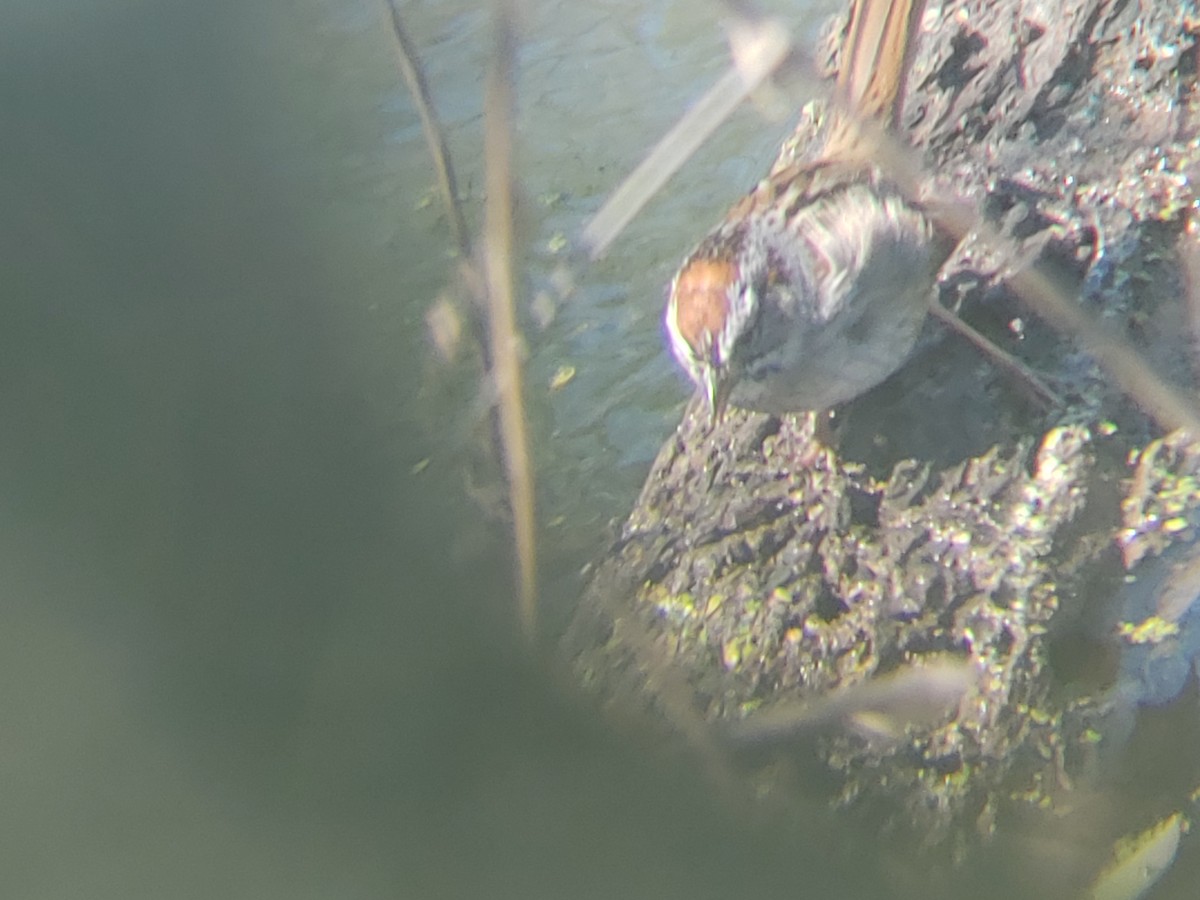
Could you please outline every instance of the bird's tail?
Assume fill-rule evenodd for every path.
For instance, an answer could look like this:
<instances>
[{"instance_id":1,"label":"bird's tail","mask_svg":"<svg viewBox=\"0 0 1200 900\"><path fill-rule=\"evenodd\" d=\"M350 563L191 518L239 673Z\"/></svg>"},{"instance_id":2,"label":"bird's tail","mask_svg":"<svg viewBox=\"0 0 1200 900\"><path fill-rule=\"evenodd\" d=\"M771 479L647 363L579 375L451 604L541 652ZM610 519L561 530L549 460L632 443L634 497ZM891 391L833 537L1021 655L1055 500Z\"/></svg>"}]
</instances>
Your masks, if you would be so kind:
<instances>
[{"instance_id":1,"label":"bird's tail","mask_svg":"<svg viewBox=\"0 0 1200 900\"><path fill-rule=\"evenodd\" d=\"M846 155L854 150L861 138L856 122L866 119L890 129L897 124L905 84L925 6L925 0L852 0L846 39L843 48L836 85L839 101L843 107L829 133L823 155L828 158Z\"/></svg>"}]
</instances>

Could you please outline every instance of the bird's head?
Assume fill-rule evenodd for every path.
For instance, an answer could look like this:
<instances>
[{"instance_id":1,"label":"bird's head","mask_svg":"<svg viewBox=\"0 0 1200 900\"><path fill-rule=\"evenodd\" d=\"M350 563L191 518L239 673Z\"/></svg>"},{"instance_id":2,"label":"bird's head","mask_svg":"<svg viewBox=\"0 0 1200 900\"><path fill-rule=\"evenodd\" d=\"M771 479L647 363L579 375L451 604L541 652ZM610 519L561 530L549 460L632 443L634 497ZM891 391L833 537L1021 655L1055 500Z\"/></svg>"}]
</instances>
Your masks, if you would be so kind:
<instances>
[{"instance_id":1,"label":"bird's head","mask_svg":"<svg viewBox=\"0 0 1200 900\"><path fill-rule=\"evenodd\" d=\"M727 403L736 373L731 365L732 350L737 338L734 309L740 304L741 278L736 262L725 258L693 256L680 269L669 287L665 323L672 352L691 379L703 392L712 421L719 420Z\"/></svg>"}]
</instances>

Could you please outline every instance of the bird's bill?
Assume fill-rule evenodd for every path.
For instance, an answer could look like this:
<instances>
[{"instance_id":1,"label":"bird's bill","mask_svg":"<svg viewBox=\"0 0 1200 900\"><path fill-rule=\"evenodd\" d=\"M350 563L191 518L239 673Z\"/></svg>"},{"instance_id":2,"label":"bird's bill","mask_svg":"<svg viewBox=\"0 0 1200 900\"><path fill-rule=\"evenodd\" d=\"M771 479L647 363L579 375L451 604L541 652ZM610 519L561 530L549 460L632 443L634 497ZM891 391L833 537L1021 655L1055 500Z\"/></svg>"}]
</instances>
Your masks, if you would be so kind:
<instances>
[{"instance_id":1,"label":"bird's bill","mask_svg":"<svg viewBox=\"0 0 1200 900\"><path fill-rule=\"evenodd\" d=\"M710 424L714 425L722 420L726 406L727 406L732 385L730 379L724 377L720 370L715 366L711 366L706 369L704 379L705 396L710 418Z\"/></svg>"}]
</instances>

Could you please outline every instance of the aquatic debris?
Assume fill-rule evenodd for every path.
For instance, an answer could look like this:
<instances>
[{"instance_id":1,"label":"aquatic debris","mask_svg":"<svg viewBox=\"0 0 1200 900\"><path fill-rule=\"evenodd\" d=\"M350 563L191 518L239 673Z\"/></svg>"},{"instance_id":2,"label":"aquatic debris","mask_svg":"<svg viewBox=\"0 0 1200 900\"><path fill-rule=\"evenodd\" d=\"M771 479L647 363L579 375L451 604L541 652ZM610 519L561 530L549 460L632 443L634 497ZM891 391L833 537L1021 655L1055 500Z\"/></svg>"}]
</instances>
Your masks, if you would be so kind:
<instances>
[{"instance_id":1,"label":"aquatic debris","mask_svg":"<svg viewBox=\"0 0 1200 900\"><path fill-rule=\"evenodd\" d=\"M1092 900L1137 900L1145 895L1174 861L1181 835L1188 830L1189 822L1181 813L1176 812L1140 834L1121 840L1114 848L1114 861L1104 869L1093 883L1089 895Z\"/></svg>"},{"instance_id":2,"label":"aquatic debris","mask_svg":"<svg viewBox=\"0 0 1200 900\"><path fill-rule=\"evenodd\" d=\"M576 372L575 367L568 364L564 364L557 369L551 378L549 384L550 391L556 391L560 390L570 383L575 378Z\"/></svg>"},{"instance_id":3,"label":"aquatic debris","mask_svg":"<svg viewBox=\"0 0 1200 900\"><path fill-rule=\"evenodd\" d=\"M1158 616L1152 616L1138 623L1128 622L1121 622L1118 627L1118 635L1132 644L1158 644L1170 637L1177 636L1180 630L1178 623L1167 621Z\"/></svg>"}]
</instances>

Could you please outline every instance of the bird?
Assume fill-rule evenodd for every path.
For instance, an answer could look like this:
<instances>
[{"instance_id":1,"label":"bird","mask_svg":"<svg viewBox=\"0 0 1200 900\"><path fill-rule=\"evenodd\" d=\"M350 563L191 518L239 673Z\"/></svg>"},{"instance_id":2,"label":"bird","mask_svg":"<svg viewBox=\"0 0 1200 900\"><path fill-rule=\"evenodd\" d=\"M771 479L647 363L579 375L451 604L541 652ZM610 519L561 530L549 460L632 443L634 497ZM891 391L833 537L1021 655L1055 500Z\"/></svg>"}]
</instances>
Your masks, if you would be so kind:
<instances>
[{"instance_id":1,"label":"bird","mask_svg":"<svg viewBox=\"0 0 1200 900\"><path fill-rule=\"evenodd\" d=\"M873 141L860 123L894 129L925 0L852 0L835 89L839 100L824 142L812 158L774 171L736 204L685 258L667 289L665 328L671 352L703 395L712 422L720 420L727 405L774 414L825 410L858 396L894 373L909 358L926 317L940 261L930 220L872 160Z\"/></svg>"}]
</instances>

